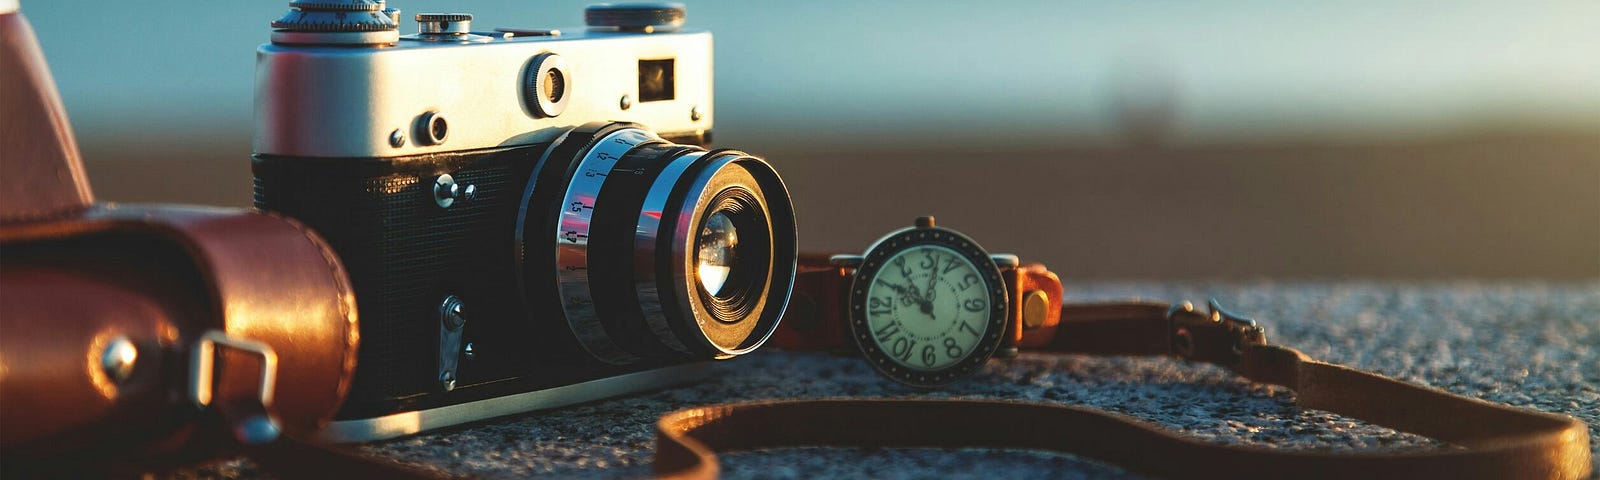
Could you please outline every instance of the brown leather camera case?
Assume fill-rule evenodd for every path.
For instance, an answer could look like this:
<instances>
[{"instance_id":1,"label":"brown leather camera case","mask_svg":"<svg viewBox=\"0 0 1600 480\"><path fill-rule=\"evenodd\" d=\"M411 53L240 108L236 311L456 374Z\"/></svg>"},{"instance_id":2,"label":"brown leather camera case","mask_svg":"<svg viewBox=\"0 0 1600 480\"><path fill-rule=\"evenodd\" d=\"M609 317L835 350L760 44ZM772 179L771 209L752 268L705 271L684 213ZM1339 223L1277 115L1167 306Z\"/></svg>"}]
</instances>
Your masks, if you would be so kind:
<instances>
[{"instance_id":1,"label":"brown leather camera case","mask_svg":"<svg viewBox=\"0 0 1600 480\"><path fill-rule=\"evenodd\" d=\"M9 473L48 461L50 473L65 468L152 468L214 455L233 443L219 413L240 404L258 411L264 358L275 357L278 375L266 409L286 434L306 433L326 422L341 404L354 366L358 337L356 307L342 265L320 238L291 219L233 209L95 203L65 113L33 33L20 12L0 12L0 97L4 123L0 123L0 406L0 461ZM197 363L193 349L207 333L269 346L273 355L249 355L219 342L214 357L212 408L197 405L190 377Z\"/></svg>"}]
</instances>

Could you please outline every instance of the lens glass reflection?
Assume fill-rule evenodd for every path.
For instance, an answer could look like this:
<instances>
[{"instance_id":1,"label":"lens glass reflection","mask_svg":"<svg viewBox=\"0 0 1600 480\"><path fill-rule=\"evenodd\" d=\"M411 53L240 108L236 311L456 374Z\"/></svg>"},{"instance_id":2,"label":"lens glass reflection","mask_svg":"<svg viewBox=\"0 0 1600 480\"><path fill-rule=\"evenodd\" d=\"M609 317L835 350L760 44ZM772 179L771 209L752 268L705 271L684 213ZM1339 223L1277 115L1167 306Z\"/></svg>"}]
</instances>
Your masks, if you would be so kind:
<instances>
[{"instance_id":1,"label":"lens glass reflection","mask_svg":"<svg viewBox=\"0 0 1600 480\"><path fill-rule=\"evenodd\" d=\"M727 280L736 259L738 239L737 231L731 219L722 212L717 212L708 217L699 233L697 240L696 271L701 287L712 296L719 295Z\"/></svg>"}]
</instances>

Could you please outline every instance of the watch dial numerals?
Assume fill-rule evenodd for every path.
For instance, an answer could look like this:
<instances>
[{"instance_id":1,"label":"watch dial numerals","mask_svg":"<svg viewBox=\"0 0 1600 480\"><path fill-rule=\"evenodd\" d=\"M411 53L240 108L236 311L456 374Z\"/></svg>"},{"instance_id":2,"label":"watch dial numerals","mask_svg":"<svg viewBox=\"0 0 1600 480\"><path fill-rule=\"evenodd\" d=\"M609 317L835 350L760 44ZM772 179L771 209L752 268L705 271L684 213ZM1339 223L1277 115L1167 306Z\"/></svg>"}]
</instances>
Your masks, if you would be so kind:
<instances>
[{"instance_id":1,"label":"watch dial numerals","mask_svg":"<svg viewBox=\"0 0 1600 480\"><path fill-rule=\"evenodd\" d=\"M982 298L968 298L962 304L963 308L971 312L982 312L988 309L988 304L986 300Z\"/></svg>"},{"instance_id":2,"label":"watch dial numerals","mask_svg":"<svg viewBox=\"0 0 1600 480\"><path fill-rule=\"evenodd\" d=\"M901 331L898 325L894 323L888 323L879 328L874 331L874 336L882 343L888 339L893 337Z\"/></svg>"},{"instance_id":3,"label":"watch dial numerals","mask_svg":"<svg viewBox=\"0 0 1600 480\"><path fill-rule=\"evenodd\" d=\"M959 262L956 258L951 258L950 260L943 269L940 273L947 275L953 271L965 265Z\"/></svg>"},{"instance_id":4,"label":"watch dial numerals","mask_svg":"<svg viewBox=\"0 0 1600 480\"><path fill-rule=\"evenodd\" d=\"M918 229L894 235L866 254L867 262L857 271L852 298L852 329L862 352L880 372L905 383L927 386L947 383L986 362L1001 343L1007 317L1005 287L991 258L970 240L951 231L936 228L931 230Z\"/></svg>"},{"instance_id":5,"label":"watch dial numerals","mask_svg":"<svg viewBox=\"0 0 1600 480\"><path fill-rule=\"evenodd\" d=\"M942 343L946 350L946 356L950 358L959 358L966 352L953 337L945 337Z\"/></svg>"},{"instance_id":6,"label":"watch dial numerals","mask_svg":"<svg viewBox=\"0 0 1600 480\"><path fill-rule=\"evenodd\" d=\"M879 315L887 315L893 313L894 304L893 297L869 297L869 314L874 316Z\"/></svg>"},{"instance_id":7,"label":"watch dial numerals","mask_svg":"<svg viewBox=\"0 0 1600 480\"><path fill-rule=\"evenodd\" d=\"M969 273L964 275L958 286L961 291L965 291L969 289L973 286L981 283L981 279L974 273Z\"/></svg>"},{"instance_id":8,"label":"watch dial numerals","mask_svg":"<svg viewBox=\"0 0 1600 480\"><path fill-rule=\"evenodd\" d=\"M905 336L896 336L891 344L891 353L902 361L910 359L910 355L917 342Z\"/></svg>"}]
</instances>

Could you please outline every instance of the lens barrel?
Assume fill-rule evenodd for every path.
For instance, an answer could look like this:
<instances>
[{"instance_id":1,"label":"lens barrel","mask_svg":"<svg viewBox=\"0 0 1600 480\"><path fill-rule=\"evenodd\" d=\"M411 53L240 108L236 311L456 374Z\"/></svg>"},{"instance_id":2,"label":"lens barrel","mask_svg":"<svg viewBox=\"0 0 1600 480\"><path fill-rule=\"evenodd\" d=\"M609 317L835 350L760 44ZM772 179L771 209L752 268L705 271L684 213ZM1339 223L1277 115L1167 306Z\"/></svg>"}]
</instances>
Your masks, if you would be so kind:
<instances>
[{"instance_id":1,"label":"lens barrel","mask_svg":"<svg viewBox=\"0 0 1600 480\"><path fill-rule=\"evenodd\" d=\"M557 312L584 351L603 362L624 365L651 359L725 358L753 351L775 330L793 285L797 247L792 204L781 179L766 161L735 150L714 150L670 143L635 124L594 122L568 132L546 151L525 191L517 228L518 264L524 299L532 312ZM705 241L722 242L709 251L721 254L703 269L701 245ZM552 321L540 315L530 321Z\"/></svg>"}]
</instances>

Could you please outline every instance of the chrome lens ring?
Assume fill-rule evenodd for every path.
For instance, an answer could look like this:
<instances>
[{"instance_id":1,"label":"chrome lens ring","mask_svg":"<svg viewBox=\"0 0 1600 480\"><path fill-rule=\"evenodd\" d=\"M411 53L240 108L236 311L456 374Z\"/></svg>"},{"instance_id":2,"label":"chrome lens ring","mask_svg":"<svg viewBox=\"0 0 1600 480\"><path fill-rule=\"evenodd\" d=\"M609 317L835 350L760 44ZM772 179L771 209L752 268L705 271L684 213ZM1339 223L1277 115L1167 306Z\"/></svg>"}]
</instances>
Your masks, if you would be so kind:
<instances>
[{"instance_id":1,"label":"chrome lens ring","mask_svg":"<svg viewBox=\"0 0 1600 480\"><path fill-rule=\"evenodd\" d=\"M628 364L636 362L639 358L617 346L607 333L596 311L589 273L589 236L594 207L606 178L620 159L637 146L647 143L665 142L654 134L638 128L625 128L613 132L597 140L576 165L566 191L560 203L560 211L555 230L555 258L558 298L568 325L583 348L596 358L607 363Z\"/></svg>"},{"instance_id":2,"label":"chrome lens ring","mask_svg":"<svg viewBox=\"0 0 1600 480\"><path fill-rule=\"evenodd\" d=\"M657 248L665 247L669 255L659 255L665 276L662 288L671 293L662 297L662 305L682 319L693 319L693 325L673 325L690 345L708 349L717 357L730 357L750 352L759 347L775 330L792 290L797 258L797 240L795 234L793 209L786 188L772 167L762 160L737 151L719 150L705 154L684 174L689 180L679 180L667 203L667 208L676 210L675 214L663 214L660 230L664 235ZM751 200L749 207L761 209L762 226L751 232L761 232L764 238L755 245L764 245L765 271L757 280L756 298L741 300L752 302L738 311L739 318L729 321L718 316L714 298L703 291L696 276L696 247L698 234L707 218L719 211L721 201L728 197L727 192L734 189L745 190Z\"/></svg>"},{"instance_id":3,"label":"chrome lens ring","mask_svg":"<svg viewBox=\"0 0 1600 480\"><path fill-rule=\"evenodd\" d=\"M773 331L792 292L796 255L792 205L777 173L762 160L734 151L707 152L697 146L672 144L634 124L595 122L571 130L550 146L534 167L518 213L516 237L517 279L531 322L544 323L554 320L565 326L550 345L558 354L587 356L615 365L637 364L643 361L724 358L755 350ZM709 268L723 275L701 278L696 273L698 234L708 219L723 210L732 226L706 237L709 242L720 233L736 240L726 244L708 243Z\"/></svg>"},{"instance_id":4,"label":"chrome lens ring","mask_svg":"<svg viewBox=\"0 0 1600 480\"><path fill-rule=\"evenodd\" d=\"M635 259L634 264L635 286L641 310L648 325L670 348L685 354L692 353L672 327L662 302L657 273L657 246L660 242L660 228L668 199L677 181L689 167L701 159L706 152L694 152L677 157L660 174L652 184L646 196L639 215L634 244Z\"/></svg>"}]
</instances>

